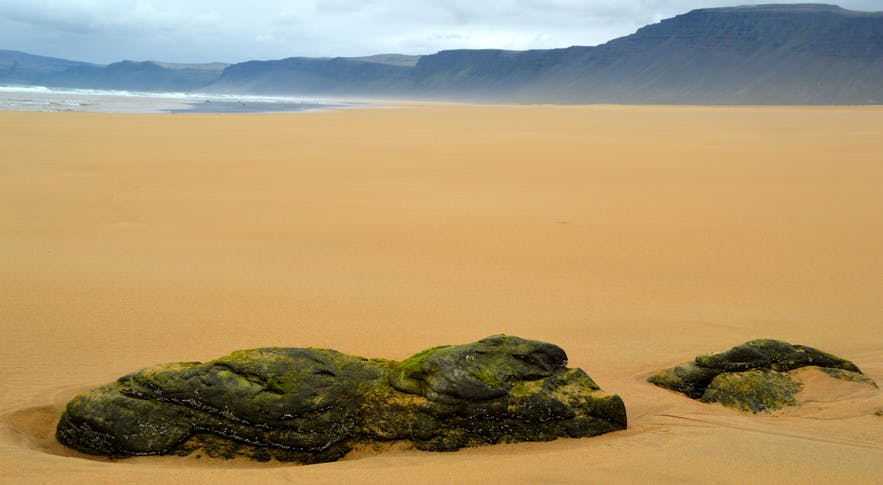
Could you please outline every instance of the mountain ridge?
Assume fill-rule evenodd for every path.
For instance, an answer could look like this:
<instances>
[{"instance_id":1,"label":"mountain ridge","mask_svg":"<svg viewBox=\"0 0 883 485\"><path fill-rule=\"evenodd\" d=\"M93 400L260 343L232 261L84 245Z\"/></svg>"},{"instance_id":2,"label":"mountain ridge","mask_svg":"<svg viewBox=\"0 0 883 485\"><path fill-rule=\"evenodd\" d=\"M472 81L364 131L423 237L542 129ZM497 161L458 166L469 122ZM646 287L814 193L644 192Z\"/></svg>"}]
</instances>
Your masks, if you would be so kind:
<instances>
[{"instance_id":1,"label":"mountain ridge","mask_svg":"<svg viewBox=\"0 0 883 485\"><path fill-rule=\"evenodd\" d=\"M769 4L697 9L640 28L634 33L599 45L523 51L492 49L446 50L423 56L388 55L324 58L297 57L232 64L177 65L152 61L140 62L125 61L104 66L55 59L31 76L31 82L50 86L158 90L175 90L255 94L386 97L477 102L556 103L695 104L883 104L883 12L858 12L827 4ZM4 76L4 51L0 51L0 82L10 82ZM18 79L24 79L18 63Z\"/></svg>"}]
</instances>

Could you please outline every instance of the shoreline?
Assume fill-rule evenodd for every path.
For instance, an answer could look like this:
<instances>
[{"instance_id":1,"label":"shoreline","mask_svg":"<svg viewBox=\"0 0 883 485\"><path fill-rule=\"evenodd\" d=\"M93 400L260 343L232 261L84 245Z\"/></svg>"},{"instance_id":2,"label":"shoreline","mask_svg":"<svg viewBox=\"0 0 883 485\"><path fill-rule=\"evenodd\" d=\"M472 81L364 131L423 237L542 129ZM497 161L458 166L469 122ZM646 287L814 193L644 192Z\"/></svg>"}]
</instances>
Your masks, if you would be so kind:
<instances>
[{"instance_id":1,"label":"shoreline","mask_svg":"<svg viewBox=\"0 0 883 485\"><path fill-rule=\"evenodd\" d=\"M65 88L51 88L40 86L0 86L0 111L27 112L97 112L123 114L185 114L272 113L281 112L290 113L358 107L364 107L367 103L344 99L265 95L188 92L147 92Z\"/></svg>"},{"instance_id":2,"label":"shoreline","mask_svg":"<svg viewBox=\"0 0 883 485\"><path fill-rule=\"evenodd\" d=\"M376 109L413 106L474 106L520 108L574 108L578 109L611 107L643 109L662 108L728 109L882 109L883 105L752 105L731 104L709 105L679 104L662 105L632 104L540 104L482 103L416 99L348 97L317 97L309 96L187 92L146 92L64 88L49 88L41 86L10 86L0 86L0 112L96 112L112 114L257 114L296 113L345 109Z\"/></svg>"}]
</instances>

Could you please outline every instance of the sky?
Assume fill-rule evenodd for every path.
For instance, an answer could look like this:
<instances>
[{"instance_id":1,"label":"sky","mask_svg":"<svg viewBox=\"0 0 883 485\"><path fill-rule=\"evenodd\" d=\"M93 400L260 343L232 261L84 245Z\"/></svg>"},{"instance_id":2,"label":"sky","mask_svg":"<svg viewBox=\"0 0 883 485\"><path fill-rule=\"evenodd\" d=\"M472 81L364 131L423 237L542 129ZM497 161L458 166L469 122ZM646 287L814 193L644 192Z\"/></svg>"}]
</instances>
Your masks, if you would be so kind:
<instances>
[{"instance_id":1,"label":"sky","mask_svg":"<svg viewBox=\"0 0 883 485\"><path fill-rule=\"evenodd\" d=\"M447 49L474 48L536 49L599 44L634 32L637 28L698 8L774 2L743 0L703 1L677 0L250 0L0 0L0 48L56 57L100 63L124 60L156 60L172 62L238 62L254 59L278 59L296 56L323 57L372 55L383 53L428 54ZM883 0L828 0L853 10L883 11Z\"/></svg>"}]
</instances>

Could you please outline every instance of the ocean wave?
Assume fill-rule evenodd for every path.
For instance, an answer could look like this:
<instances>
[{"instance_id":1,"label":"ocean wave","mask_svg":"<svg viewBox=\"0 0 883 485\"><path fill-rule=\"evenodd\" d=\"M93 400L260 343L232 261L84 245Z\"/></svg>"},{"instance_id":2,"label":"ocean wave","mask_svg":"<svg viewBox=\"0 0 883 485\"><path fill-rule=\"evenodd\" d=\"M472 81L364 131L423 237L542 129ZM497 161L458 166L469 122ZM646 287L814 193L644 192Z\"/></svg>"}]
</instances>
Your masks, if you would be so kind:
<instances>
[{"instance_id":1,"label":"ocean wave","mask_svg":"<svg viewBox=\"0 0 883 485\"><path fill-rule=\"evenodd\" d=\"M124 112L257 112L298 111L356 106L360 103L309 97L223 93L180 92L148 92L121 90L62 88L42 86L7 86L0 86L0 110L79 111Z\"/></svg>"},{"instance_id":2,"label":"ocean wave","mask_svg":"<svg viewBox=\"0 0 883 485\"><path fill-rule=\"evenodd\" d=\"M188 92L148 92L142 91L66 88L39 86L18 86L10 85L4 86L0 85L0 93L30 93L68 95L152 98L192 101L240 101L252 103L297 103L348 104L344 102L312 97L300 97L277 95L263 95L220 93Z\"/></svg>"}]
</instances>

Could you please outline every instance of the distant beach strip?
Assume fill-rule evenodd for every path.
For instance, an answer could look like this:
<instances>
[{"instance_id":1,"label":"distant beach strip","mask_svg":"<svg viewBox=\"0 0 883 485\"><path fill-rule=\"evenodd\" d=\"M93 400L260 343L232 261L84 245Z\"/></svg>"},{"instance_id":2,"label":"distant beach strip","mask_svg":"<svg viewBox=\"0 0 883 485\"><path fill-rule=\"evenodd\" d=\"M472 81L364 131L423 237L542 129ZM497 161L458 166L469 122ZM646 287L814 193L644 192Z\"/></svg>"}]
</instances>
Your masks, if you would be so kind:
<instances>
[{"instance_id":1,"label":"distant beach strip","mask_svg":"<svg viewBox=\"0 0 883 485\"><path fill-rule=\"evenodd\" d=\"M261 96L199 93L164 93L74 89L56 89L38 86L0 86L0 111L89 112L122 113L167 113L172 114L205 113L271 113L311 111L358 107L366 103L285 96Z\"/></svg>"}]
</instances>

